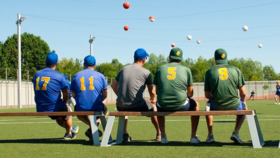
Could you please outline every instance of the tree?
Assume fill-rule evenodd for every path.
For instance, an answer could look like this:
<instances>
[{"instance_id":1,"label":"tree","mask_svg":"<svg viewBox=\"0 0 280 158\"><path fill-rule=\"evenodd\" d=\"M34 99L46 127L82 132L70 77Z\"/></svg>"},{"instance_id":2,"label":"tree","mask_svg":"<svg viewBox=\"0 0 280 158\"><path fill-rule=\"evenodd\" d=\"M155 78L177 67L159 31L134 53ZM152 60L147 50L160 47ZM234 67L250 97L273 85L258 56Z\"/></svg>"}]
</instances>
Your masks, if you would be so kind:
<instances>
[{"instance_id":1,"label":"tree","mask_svg":"<svg viewBox=\"0 0 280 158\"><path fill-rule=\"evenodd\" d=\"M26 78L26 71L36 71L41 69L45 67L45 62L47 53L49 53L50 49L47 43L38 36L36 36L32 34L25 33L21 35L21 53L22 75L22 79ZM9 71L15 70L18 68L18 53L17 36L15 33L14 35L10 37L5 41L3 46L2 51L0 58L0 67L5 68L9 68L8 72ZM14 79L16 76L16 70L13 76Z\"/></svg>"},{"instance_id":2,"label":"tree","mask_svg":"<svg viewBox=\"0 0 280 158\"><path fill-rule=\"evenodd\" d=\"M66 58L62 58L62 60L58 62L58 64L56 70L63 74L68 75L72 74L70 75L72 76L78 72L82 70L83 70L82 60L76 59L75 62L73 58L70 58L69 60Z\"/></svg>"},{"instance_id":3,"label":"tree","mask_svg":"<svg viewBox=\"0 0 280 158\"><path fill-rule=\"evenodd\" d=\"M278 79L278 75L276 73L274 69L271 65L267 66L268 65L264 66L263 71L265 81L266 80L277 80Z\"/></svg>"},{"instance_id":4,"label":"tree","mask_svg":"<svg viewBox=\"0 0 280 158\"><path fill-rule=\"evenodd\" d=\"M101 73L105 76L109 78L115 78L117 76L118 72L118 70L117 72L113 64L111 63L103 63L98 65L97 65L95 69L97 71Z\"/></svg>"},{"instance_id":5,"label":"tree","mask_svg":"<svg viewBox=\"0 0 280 158\"><path fill-rule=\"evenodd\" d=\"M193 76L193 81L196 82L202 82L204 81L204 77L207 70L209 69L207 64L207 60L200 56L197 60L197 62L191 67L191 71Z\"/></svg>"}]
</instances>

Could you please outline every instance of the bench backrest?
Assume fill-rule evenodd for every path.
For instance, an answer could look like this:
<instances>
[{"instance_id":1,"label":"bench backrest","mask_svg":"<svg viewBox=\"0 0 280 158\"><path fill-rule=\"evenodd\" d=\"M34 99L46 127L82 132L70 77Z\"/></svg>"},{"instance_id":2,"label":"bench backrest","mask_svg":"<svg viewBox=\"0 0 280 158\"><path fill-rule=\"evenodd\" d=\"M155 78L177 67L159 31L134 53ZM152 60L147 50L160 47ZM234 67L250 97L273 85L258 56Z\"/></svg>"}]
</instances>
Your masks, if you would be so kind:
<instances>
[{"instance_id":1,"label":"bench backrest","mask_svg":"<svg viewBox=\"0 0 280 158\"><path fill-rule=\"evenodd\" d=\"M254 110L228 110L226 111L188 111L170 112L133 112L129 111L111 112L110 111L109 116L198 116L215 115L251 115L255 114Z\"/></svg>"},{"instance_id":2,"label":"bench backrest","mask_svg":"<svg viewBox=\"0 0 280 158\"><path fill-rule=\"evenodd\" d=\"M69 116L73 115L77 116L94 115L103 115L103 113L102 112L86 111L80 111L78 112L16 112L4 113L0 113L0 116Z\"/></svg>"}]
</instances>

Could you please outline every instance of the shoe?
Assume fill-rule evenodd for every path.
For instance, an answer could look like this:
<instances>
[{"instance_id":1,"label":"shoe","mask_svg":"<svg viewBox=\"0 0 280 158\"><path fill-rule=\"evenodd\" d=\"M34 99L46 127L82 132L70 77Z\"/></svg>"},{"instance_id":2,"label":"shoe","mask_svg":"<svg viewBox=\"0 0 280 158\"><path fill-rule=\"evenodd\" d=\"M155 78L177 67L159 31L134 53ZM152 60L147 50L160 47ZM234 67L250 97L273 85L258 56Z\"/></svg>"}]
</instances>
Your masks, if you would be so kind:
<instances>
[{"instance_id":1,"label":"shoe","mask_svg":"<svg viewBox=\"0 0 280 158\"><path fill-rule=\"evenodd\" d=\"M212 135L208 135L207 139L206 140L207 143L214 143L215 141L213 133Z\"/></svg>"},{"instance_id":2,"label":"shoe","mask_svg":"<svg viewBox=\"0 0 280 158\"><path fill-rule=\"evenodd\" d=\"M243 143L239 136L239 134L235 132L233 132L232 136L230 138L233 142L234 140L234 143L238 144L242 144Z\"/></svg>"},{"instance_id":3,"label":"shoe","mask_svg":"<svg viewBox=\"0 0 280 158\"><path fill-rule=\"evenodd\" d=\"M161 134L157 134L156 137L156 141L161 141Z\"/></svg>"},{"instance_id":4,"label":"shoe","mask_svg":"<svg viewBox=\"0 0 280 158\"><path fill-rule=\"evenodd\" d=\"M280 101L278 104L280 105Z\"/></svg>"},{"instance_id":5,"label":"shoe","mask_svg":"<svg viewBox=\"0 0 280 158\"><path fill-rule=\"evenodd\" d=\"M132 140L132 139L128 134L124 134L123 137L123 142L131 142Z\"/></svg>"},{"instance_id":6,"label":"shoe","mask_svg":"<svg viewBox=\"0 0 280 158\"><path fill-rule=\"evenodd\" d=\"M197 137L195 138L191 138L190 140L191 144L199 144L200 142L200 141Z\"/></svg>"},{"instance_id":7,"label":"shoe","mask_svg":"<svg viewBox=\"0 0 280 158\"><path fill-rule=\"evenodd\" d=\"M68 140L73 139L73 135L71 134L65 133L64 137L62 137L66 140Z\"/></svg>"},{"instance_id":8,"label":"shoe","mask_svg":"<svg viewBox=\"0 0 280 158\"><path fill-rule=\"evenodd\" d=\"M91 131L91 128L89 128L85 133L85 134L90 140L91 142L93 139ZM99 137L103 136L102 135L102 132L98 129Z\"/></svg>"},{"instance_id":9,"label":"shoe","mask_svg":"<svg viewBox=\"0 0 280 158\"><path fill-rule=\"evenodd\" d=\"M162 144L166 144L170 141L166 138L161 138L161 142Z\"/></svg>"},{"instance_id":10,"label":"shoe","mask_svg":"<svg viewBox=\"0 0 280 158\"><path fill-rule=\"evenodd\" d=\"M72 137L75 138L79 130L79 126L76 126L72 127L71 131L72 133Z\"/></svg>"},{"instance_id":11,"label":"shoe","mask_svg":"<svg viewBox=\"0 0 280 158\"><path fill-rule=\"evenodd\" d=\"M274 103L277 104L277 102Z\"/></svg>"}]
</instances>

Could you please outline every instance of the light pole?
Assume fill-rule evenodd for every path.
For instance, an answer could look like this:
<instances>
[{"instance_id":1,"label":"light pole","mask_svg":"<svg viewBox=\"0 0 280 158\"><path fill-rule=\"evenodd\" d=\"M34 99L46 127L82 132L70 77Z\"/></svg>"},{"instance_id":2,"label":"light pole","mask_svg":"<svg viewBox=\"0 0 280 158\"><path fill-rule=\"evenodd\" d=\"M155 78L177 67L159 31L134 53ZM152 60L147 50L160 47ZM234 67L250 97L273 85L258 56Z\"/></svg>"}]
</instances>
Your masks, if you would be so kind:
<instances>
[{"instance_id":1,"label":"light pole","mask_svg":"<svg viewBox=\"0 0 280 158\"><path fill-rule=\"evenodd\" d=\"M97 38L95 37L93 37L91 33L89 42L90 44L90 55L93 55L92 46L93 41Z\"/></svg>"},{"instance_id":2,"label":"light pole","mask_svg":"<svg viewBox=\"0 0 280 158\"><path fill-rule=\"evenodd\" d=\"M25 17L21 17L20 13L18 13L17 21L16 22L18 30L17 29L18 33L18 108L22 108L21 99L21 22L22 22L26 19Z\"/></svg>"}]
</instances>

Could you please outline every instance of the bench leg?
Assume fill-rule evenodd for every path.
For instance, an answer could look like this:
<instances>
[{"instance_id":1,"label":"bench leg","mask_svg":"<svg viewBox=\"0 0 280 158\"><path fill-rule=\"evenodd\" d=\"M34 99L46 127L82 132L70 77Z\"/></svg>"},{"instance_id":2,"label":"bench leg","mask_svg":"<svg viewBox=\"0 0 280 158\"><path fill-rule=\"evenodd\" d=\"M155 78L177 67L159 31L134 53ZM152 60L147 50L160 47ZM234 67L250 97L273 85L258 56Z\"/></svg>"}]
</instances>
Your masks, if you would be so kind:
<instances>
[{"instance_id":1,"label":"bench leg","mask_svg":"<svg viewBox=\"0 0 280 158\"><path fill-rule=\"evenodd\" d=\"M262 134L259 123L257 116L258 115L247 115L247 119L250 133L252 141L253 147L256 148L262 148L262 147L264 144L264 142Z\"/></svg>"},{"instance_id":2,"label":"bench leg","mask_svg":"<svg viewBox=\"0 0 280 158\"><path fill-rule=\"evenodd\" d=\"M99 136L97 122L96 116L95 115L91 115L89 116L90 118L91 129L93 140L93 145L100 145Z\"/></svg>"},{"instance_id":3,"label":"bench leg","mask_svg":"<svg viewBox=\"0 0 280 158\"><path fill-rule=\"evenodd\" d=\"M108 119L108 121L105 128L104 133L101 144L101 147L105 147L109 146L108 143L108 142L112 142L113 141L111 137L111 133L115 118L115 116L109 116ZM102 123L103 125L103 122Z\"/></svg>"},{"instance_id":4,"label":"bench leg","mask_svg":"<svg viewBox=\"0 0 280 158\"><path fill-rule=\"evenodd\" d=\"M118 144L122 143L123 133L124 130L125 116L120 116L122 117L119 117L118 129L117 133L117 137L116 144Z\"/></svg>"}]
</instances>

